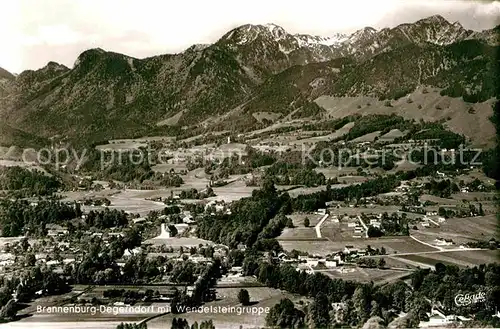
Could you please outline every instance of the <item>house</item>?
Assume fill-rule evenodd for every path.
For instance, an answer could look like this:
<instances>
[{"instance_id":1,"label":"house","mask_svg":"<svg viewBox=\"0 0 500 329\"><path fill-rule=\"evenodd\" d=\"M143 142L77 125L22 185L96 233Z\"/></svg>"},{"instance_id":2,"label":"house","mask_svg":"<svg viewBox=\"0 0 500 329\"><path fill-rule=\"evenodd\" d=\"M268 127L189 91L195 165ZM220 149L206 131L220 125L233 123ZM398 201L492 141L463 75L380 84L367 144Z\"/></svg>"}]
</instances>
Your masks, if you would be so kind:
<instances>
[{"instance_id":1,"label":"house","mask_svg":"<svg viewBox=\"0 0 500 329\"><path fill-rule=\"evenodd\" d=\"M321 262L323 262L325 261L320 259L314 258L307 258L306 261L306 265L310 267L314 267L319 266L317 265Z\"/></svg>"},{"instance_id":2,"label":"house","mask_svg":"<svg viewBox=\"0 0 500 329\"><path fill-rule=\"evenodd\" d=\"M281 261L286 261L290 259L288 255L286 253L282 252L280 252L277 257L279 257L277 258Z\"/></svg>"},{"instance_id":3,"label":"house","mask_svg":"<svg viewBox=\"0 0 500 329\"><path fill-rule=\"evenodd\" d=\"M177 294L177 289L173 288L168 288L168 289L161 291L159 291L159 295L157 299L168 302L172 300Z\"/></svg>"},{"instance_id":4,"label":"house","mask_svg":"<svg viewBox=\"0 0 500 329\"><path fill-rule=\"evenodd\" d=\"M333 312L334 312L334 318L335 322L342 322L343 318L344 311L346 310L346 306L345 303L340 302L338 303L333 303L331 304Z\"/></svg>"},{"instance_id":5,"label":"house","mask_svg":"<svg viewBox=\"0 0 500 329\"><path fill-rule=\"evenodd\" d=\"M189 215L185 215L182 220L184 222L182 223L191 224L195 222L193 219L192 215L188 214Z\"/></svg>"},{"instance_id":6,"label":"house","mask_svg":"<svg viewBox=\"0 0 500 329\"><path fill-rule=\"evenodd\" d=\"M355 222L349 222L348 224L348 228L353 228L357 226L358 224Z\"/></svg>"},{"instance_id":7,"label":"house","mask_svg":"<svg viewBox=\"0 0 500 329\"><path fill-rule=\"evenodd\" d=\"M349 254L347 255L353 254L357 254L359 251L360 250L351 245L347 245L344 250L344 254Z\"/></svg>"},{"instance_id":8,"label":"house","mask_svg":"<svg viewBox=\"0 0 500 329\"><path fill-rule=\"evenodd\" d=\"M436 244L442 246L449 246L454 244L453 240L451 239L450 239L439 238L435 239Z\"/></svg>"},{"instance_id":9,"label":"house","mask_svg":"<svg viewBox=\"0 0 500 329\"><path fill-rule=\"evenodd\" d=\"M437 216L438 214L438 212L434 211L427 211L426 214L426 216Z\"/></svg>"},{"instance_id":10,"label":"house","mask_svg":"<svg viewBox=\"0 0 500 329\"><path fill-rule=\"evenodd\" d=\"M140 217L142 218L135 218L132 220L134 224L141 223L145 222L146 220L146 218L144 217Z\"/></svg>"},{"instance_id":11,"label":"house","mask_svg":"<svg viewBox=\"0 0 500 329\"><path fill-rule=\"evenodd\" d=\"M167 239L171 237L171 230L168 224L164 223L161 224L160 233L161 231L159 238Z\"/></svg>"},{"instance_id":12,"label":"house","mask_svg":"<svg viewBox=\"0 0 500 329\"><path fill-rule=\"evenodd\" d=\"M306 264L298 264L300 265L296 267L296 271L304 271L308 274L313 274L314 272L314 271L311 267Z\"/></svg>"},{"instance_id":13,"label":"house","mask_svg":"<svg viewBox=\"0 0 500 329\"><path fill-rule=\"evenodd\" d=\"M419 327L423 328L430 327L444 326L456 322L466 321L471 319L462 316L452 315L445 315L444 311L436 307L433 307L430 313L427 313L429 320L427 321L420 321Z\"/></svg>"},{"instance_id":14,"label":"house","mask_svg":"<svg viewBox=\"0 0 500 329\"><path fill-rule=\"evenodd\" d=\"M60 236L62 236L68 233L68 230L63 228L55 228L51 229L48 229L48 231L47 235L51 237Z\"/></svg>"},{"instance_id":15,"label":"house","mask_svg":"<svg viewBox=\"0 0 500 329\"><path fill-rule=\"evenodd\" d=\"M228 274L235 275L241 275L243 274L243 270L242 267L238 267L234 266L230 268L228 272L230 273Z\"/></svg>"},{"instance_id":16,"label":"house","mask_svg":"<svg viewBox=\"0 0 500 329\"><path fill-rule=\"evenodd\" d=\"M316 212L316 214L323 215L327 214L326 213L326 209L318 209Z\"/></svg>"},{"instance_id":17,"label":"house","mask_svg":"<svg viewBox=\"0 0 500 329\"><path fill-rule=\"evenodd\" d=\"M337 262L334 260L326 260L324 263L324 265L328 268L337 267Z\"/></svg>"},{"instance_id":18,"label":"house","mask_svg":"<svg viewBox=\"0 0 500 329\"><path fill-rule=\"evenodd\" d=\"M138 254L141 252L141 249L138 247L131 250L126 249L123 255L124 256L130 256Z\"/></svg>"},{"instance_id":19,"label":"house","mask_svg":"<svg viewBox=\"0 0 500 329\"><path fill-rule=\"evenodd\" d=\"M338 254L333 256L333 260L337 262L336 263L339 265L342 265L344 262L342 258L342 255Z\"/></svg>"}]
</instances>

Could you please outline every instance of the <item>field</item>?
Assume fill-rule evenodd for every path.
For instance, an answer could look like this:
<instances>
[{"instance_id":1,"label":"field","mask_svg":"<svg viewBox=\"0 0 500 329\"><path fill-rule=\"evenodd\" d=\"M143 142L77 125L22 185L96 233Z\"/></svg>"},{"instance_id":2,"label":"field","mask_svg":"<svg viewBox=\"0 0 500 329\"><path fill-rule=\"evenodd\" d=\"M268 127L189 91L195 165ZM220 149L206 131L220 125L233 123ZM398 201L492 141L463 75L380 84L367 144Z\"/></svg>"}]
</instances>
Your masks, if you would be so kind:
<instances>
[{"instance_id":1,"label":"field","mask_svg":"<svg viewBox=\"0 0 500 329\"><path fill-rule=\"evenodd\" d=\"M396 270L384 269L385 270L377 269L356 267L354 268L345 267L342 269L336 269L320 272L334 279L339 279L356 281L361 282L370 282L372 281L376 284L380 284L386 282L393 281L399 278L407 276L411 273L407 271Z\"/></svg>"},{"instance_id":2,"label":"field","mask_svg":"<svg viewBox=\"0 0 500 329\"><path fill-rule=\"evenodd\" d=\"M323 255L331 254L335 252L343 250L345 246L350 245L356 248L365 248L369 245L374 249L384 247L388 253L400 253L417 252L434 251L435 249L420 243L408 237L402 237L391 237L362 239L356 239L341 241L318 240L314 241L289 241L283 240L279 241L283 248L290 251L294 249L301 251L307 252L312 254Z\"/></svg>"},{"instance_id":3,"label":"field","mask_svg":"<svg viewBox=\"0 0 500 329\"><path fill-rule=\"evenodd\" d=\"M488 240L497 236L497 221L495 215L487 215L489 216L464 218L455 218L447 219L446 222L440 224L440 228L433 227L425 228L421 228L417 231L412 231L411 234L418 238L418 239L428 243L434 243L435 238L443 238L452 239L457 244L473 241L482 240L480 241Z\"/></svg>"},{"instance_id":4,"label":"field","mask_svg":"<svg viewBox=\"0 0 500 329\"><path fill-rule=\"evenodd\" d=\"M420 201L423 202L428 201L437 203L441 206L456 206L462 203L461 202L461 201L454 199L443 198L436 196L427 194L423 194L420 198Z\"/></svg>"},{"instance_id":5,"label":"field","mask_svg":"<svg viewBox=\"0 0 500 329\"><path fill-rule=\"evenodd\" d=\"M276 239L281 240L299 241L306 240L314 240L321 241L321 239L318 239L316 234L315 227L323 216L315 214L308 214L297 213L286 216L291 218L294 226L294 228L284 228L281 235ZM304 227L304 219L307 217L310 223L309 227Z\"/></svg>"},{"instance_id":6,"label":"field","mask_svg":"<svg viewBox=\"0 0 500 329\"><path fill-rule=\"evenodd\" d=\"M498 254L496 250L481 250L479 251L459 251L438 253L434 253L419 255L412 255L400 256L394 257L405 259L416 262L433 266L437 263L442 263L446 265L455 265L463 267L470 267L482 264L498 262Z\"/></svg>"},{"instance_id":7,"label":"field","mask_svg":"<svg viewBox=\"0 0 500 329\"><path fill-rule=\"evenodd\" d=\"M400 137L405 136L407 132L402 132L398 129L393 129L384 135L380 136L379 140L385 142L392 141L397 138Z\"/></svg>"},{"instance_id":8,"label":"field","mask_svg":"<svg viewBox=\"0 0 500 329\"><path fill-rule=\"evenodd\" d=\"M426 90L429 92L423 93L424 87L420 87L408 96L414 101L408 104L405 97L392 102L392 107L384 106L384 102L372 97L342 97L322 96L316 99L316 103L325 109L329 117L336 118L340 118L357 113L362 114L386 114L394 113L409 119L429 121L438 121L442 119L452 118L446 122L446 126L451 130L457 133L462 134L472 139L474 146L492 145L495 132L493 124L490 120L492 100L480 103L470 104L465 102L460 98L452 98L445 96L440 96L438 89ZM437 103L447 102L450 105L440 110L435 109ZM472 105L475 114L469 114L468 109Z\"/></svg>"},{"instance_id":9,"label":"field","mask_svg":"<svg viewBox=\"0 0 500 329\"><path fill-rule=\"evenodd\" d=\"M289 193L290 197L295 198L299 196L300 195L304 195L311 194L316 192L323 191L326 189L326 186L320 186L316 187L301 187L292 189L288 191L288 195Z\"/></svg>"},{"instance_id":10,"label":"field","mask_svg":"<svg viewBox=\"0 0 500 329\"><path fill-rule=\"evenodd\" d=\"M229 181L233 180L233 182L221 187L213 187L214 192L216 195L215 197L207 198L206 200L210 201L212 200L230 202L238 200L246 197L250 197L253 191L260 187L247 186L243 179L244 175L238 176L230 176Z\"/></svg>"},{"instance_id":11,"label":"field","mask_svg":"<svg viewBox=\"0 0 500 329\"><path fill-rule=\"evenodd\" d=\"M296 145L296 146L304 144L315 144L321 141L329 141L340 137L346 134L351 130L354 125L355 124L351 122L343 126L343 127L332 133L320 136L313 137L300 139L301 140L292 141L291 140L290 145Z\"/></svg>"},{"instance_id":12,"label":"field","mask_svg":"<svg viewBox=\"0 0 500 329\"><path fill-rule=\"evenodd\" d=\"M235 309L225 312L223 311L216 314L212 313L202 313L194 312L181 315L191 323L195 321L201 322L202 320L212 319L217 329L259 328L265 326L265 309L270 308L284 298L290 298L293 302L297 303L300 299L305 300L292 294L275 289L264 287L255 288L251 287L247 289L249 293L251 302L254 304L249 307L256 308L261 308L262 314L253 314L249 312L242 312L238 315L238 307L242 305L238 303L237 294L241 288L227 288L217 289L217 293L222 299L205 304L206 307L212 307L212 311L224 307L234 307ZM170 327L172 319L179 316L169 314L148 322L148 328L166 328Z\"/></svg>"},{"instance_id":13,"label":"field","mask_svg":"<svg viewBox=\"0 0 500 329\"><path fill-rule=\"evenodd\" d=\"M377 136L378 138L381 132L379 131L374 131L376 132L369 133L359 137L352 140L352 142L356 143L365 142L373 142Z\"/></svg>"},{"instance_id":14,"label":"field","mask_svg":"<svg viewBox=\"0 0 500 329\"><path fill-rule=\"evenodd\" d=\"M165 173L169 172L174 169L174 172L178 173L183 170L187 171L186 164L187 163L180 162L176 162L174 163L169 163L159 164L152 167L152 170L156 172Z\"/></svg>"},{"instance_id":15,"label":"field","mask_svg":"<svg viewBox=\"0 0 500 329\"><path fill-rule=\"evenodd\" d=\"M301 227L289 228L285 228L282 233L277 239L280 240L292 240L290 241L296 240L296 241L312 239L312 240L317 239L316 231L315 231L314 227L306 227Z\"/></svg>"},{"instance_id":16,"label":"field","mask_svg":"<svg viewBox=\"0 0 500 329\"><path fill-rule=\"evenodd\" d=\"M340 167L342 168L334 167L330 167L326 168L315 168L314 170L319 173L323 173L324 174L326 178L334 178L343 175L352 175L357 173L357 168L351 167Z\"/></svg>"}]
</instances>

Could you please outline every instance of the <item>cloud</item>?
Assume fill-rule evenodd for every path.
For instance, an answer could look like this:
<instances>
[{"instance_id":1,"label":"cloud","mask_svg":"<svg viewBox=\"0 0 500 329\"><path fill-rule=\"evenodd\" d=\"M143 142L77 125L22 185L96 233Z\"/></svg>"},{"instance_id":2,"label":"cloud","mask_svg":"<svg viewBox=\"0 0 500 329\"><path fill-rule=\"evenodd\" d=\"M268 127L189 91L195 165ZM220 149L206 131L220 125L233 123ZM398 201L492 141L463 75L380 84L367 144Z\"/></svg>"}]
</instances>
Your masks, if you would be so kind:
<instances>
[{"instance_id":1,"label":"cloud","mask_svg":"<svg viewBox=\"0 0 500 329\"><path fill-rule=\"evenodd\" d=\"M340 1L314 0L292 2L281 0L256 0L252 2L221 0L204 1L200 0L183 1L145 0L19 0L2 3L0 25L0 41L2 48L0 55L0 66L14 72L42 67L51 59L71 67L77 57L83 50L94 47L124 53L136 57L145 57L157 54L179 52L196 43L212 43L231 28L248 23L258 24L272 22L282 26L291 33L305 33L328 35L338 32L352 32L365 26L372 26L376 28L391 27L404 22L410 22L435 14L440 14L451 21L460 21L464 27L479 30L493 27L500 16L500 2L457 1L453 0L404 0L360 0Z\"/></svg>"}]
</instances>

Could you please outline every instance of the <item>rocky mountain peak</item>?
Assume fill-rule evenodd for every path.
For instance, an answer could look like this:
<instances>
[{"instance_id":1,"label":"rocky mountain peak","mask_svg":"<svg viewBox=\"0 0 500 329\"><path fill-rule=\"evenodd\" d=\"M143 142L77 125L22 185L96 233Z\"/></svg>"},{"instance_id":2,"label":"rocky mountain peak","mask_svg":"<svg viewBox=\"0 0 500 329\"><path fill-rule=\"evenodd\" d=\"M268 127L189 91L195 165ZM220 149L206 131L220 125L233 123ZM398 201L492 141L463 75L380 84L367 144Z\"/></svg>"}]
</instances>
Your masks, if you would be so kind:
<instances>
[{"instance_id":1,"label":"rocky mountain peak","mask_svg":"<svg viewBox=\"0 0 500 329\"><path fill-rule=\"evenodd\" d=\"M9 110L0 119L20 122L19 127L37 135L48 136L55 134L78 136L97 136L101 139L123 137L148 132L159 122L179 114L178 126L189 125L219 115L225 115L234 109L252 100L251 111L288 113L292 110L315 110L311 100L324 94L342 96L371 95L375 97L390 97L411 91L424 82L444 90L451 95L464 95L470 99L488 99L493 89L486 73L493 62L491 44L498 40L495 30L471 33L458 23L450 23L441 16L433 16L416 22L378 30L368 26L349 35L337 33L327 37L304 34L292 34L276 24L244 25L233 29L212 45L194 45L179 54L138 59L97 48L86 50L80 54L71 70L53 61L38 71L26 71L16 78L4 70L0 70L0 79L5 76L15 82L3 79L4 87L0 86L0 98ZM480 94L470 94L477 75L471 68L481 68L483 81ZM251 126L253 117L245 117L245 121ZM462 65L466 61L476 61L474 65ZM465 48L474 50L463 54ZM457 46L448 44L462 42Z\"/></svg>"},{"instance_id":2,"label":"rocky mountain peak","mask_svg":"<svg viewBox=\"0 0 500 329\"><path fill-rule=\"evenodd\" d=\"M355 42L369 39L373 37L377 32L377 30L371 27L365 27L365 28L358 30L349 36L348 40L348 43L352 43Z\"/></svg>"},{"instance_id":3,"label":"rocky mountain peak","mask_svg":"<svg viewBox=\"0 0 500 329\"><path fill-rule=\"evenodd\" d=\"M75 68L84 63L90 62L95 60L102 55L106 53L106 51L100 48L93 48L85 51L80 54L76 60L74 64L74 68Z\"/></svg>"},{"instance_id":4,"label":"rocky mountain peak","mask_svg":"<svg viewBox=\"0 0 500 329\"><path fill-rule=\"evenodd\" d=\"M416 22L418 25L419 21L420 23L435 24L441 24L446 25L450 24L444 17L438 14L437 15L433 15L420 20Z\"/></svg>"},{"instance_id":5,"label":"rocky mountain peak","mask_svg":"<svg viewBox=\"0 0 500 329\"><path fill-rule=\"evenodd\" d=\"M277 25L272 23L261 25L257 25L249 24L243 25L232 30L222 37L220 41L224 42L233 43L240 45L248 44L256 40L259 36L264 38L268 38L276 41L285 38L289 35L283 28Z\"/></svg>"}]
</instances>

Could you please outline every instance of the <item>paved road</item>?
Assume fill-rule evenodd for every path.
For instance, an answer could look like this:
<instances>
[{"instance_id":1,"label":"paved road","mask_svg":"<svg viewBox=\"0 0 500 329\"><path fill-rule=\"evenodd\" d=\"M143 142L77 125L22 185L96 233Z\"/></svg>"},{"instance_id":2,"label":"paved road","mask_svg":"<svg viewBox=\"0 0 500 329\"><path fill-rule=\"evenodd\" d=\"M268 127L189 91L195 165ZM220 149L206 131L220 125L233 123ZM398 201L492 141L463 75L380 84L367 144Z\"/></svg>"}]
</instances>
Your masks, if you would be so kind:
<instances>
[{"instance_id":1,"label":"paved road","mask_svg":"<svg viewBox=\"0 0 500 329\"><path fill-rule=\"evenodd\" d=\"M439 247L433 245L420 240L415 237L411 235L410 234L410 238L411 238L417 242L424 245L428 246L434 249L440 250L444 250L443 248Z\"/></svg>"},{"instance_id":2,"label":"paved road","mask_svg":"<svg viewBox=\"0 0 500 329\"><path fill-rule=\"evenodd\" d=\"M317 238L322 238L321 231L321 226L324 222L329 216L328 214L325 214L315 227Z\"/></svg>"}]
</instances>

